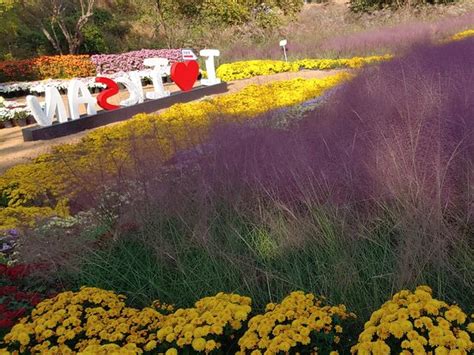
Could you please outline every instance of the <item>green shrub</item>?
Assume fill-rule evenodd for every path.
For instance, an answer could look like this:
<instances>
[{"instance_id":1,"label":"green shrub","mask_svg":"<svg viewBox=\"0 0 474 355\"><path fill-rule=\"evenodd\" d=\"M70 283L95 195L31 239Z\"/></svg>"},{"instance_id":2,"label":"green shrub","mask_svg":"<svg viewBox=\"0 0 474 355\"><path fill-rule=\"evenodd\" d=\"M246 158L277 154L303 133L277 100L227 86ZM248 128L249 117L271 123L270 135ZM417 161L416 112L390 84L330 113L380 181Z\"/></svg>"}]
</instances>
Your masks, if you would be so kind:
<instances>
[{"instance_id":1,"label":"green shrub","mask_svg":"<svg viewBox=\"0 0 474 355\"><path fill-rule=\"evenodd\" d=\"M304 2L301 0L276 0L272 1L250 0L205 0L200 7L200 16L202 19L218 25L233 25L246 23L252 19L256 19L264 24L268 22L274 22L277 15L280 10L284 15L293 15L299 12L302 8Z\"/></svg>"},{"instance_id":2,"label":"green shrub","mask_svg":"<svg viewBox=\"0 0 474 355\"><path fill-rule=\"evenodd\" d=\"M299 0L276 0L276 6L281 9L284 13L286 15L292 15L298 13L302 9L304 2L305 1Z\"/></svg>"},{"instance_id":3,"label":"green shrub","mask_svg":"<svg viewBox=\"0 0 474 355\"><path fill-rule=\"evenodd\" d=\"M213 23L217 25L233 25L245 23L250 19L251 11L250 7L245 5L242 1L226 0L205 0L202 5L200 15L206 22Z\"/></svg>"}]
</instances>

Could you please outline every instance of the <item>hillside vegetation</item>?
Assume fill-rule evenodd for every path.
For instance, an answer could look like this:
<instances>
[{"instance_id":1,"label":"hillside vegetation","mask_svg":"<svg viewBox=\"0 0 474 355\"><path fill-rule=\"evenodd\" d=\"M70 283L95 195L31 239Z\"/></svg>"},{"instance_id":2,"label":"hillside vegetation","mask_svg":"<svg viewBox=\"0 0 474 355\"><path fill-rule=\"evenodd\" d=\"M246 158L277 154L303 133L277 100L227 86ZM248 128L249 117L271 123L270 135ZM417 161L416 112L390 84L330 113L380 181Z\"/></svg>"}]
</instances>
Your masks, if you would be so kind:
<instances>
[{"instance_id":1,"label":"hillside vegetation","mask_svg":"<svg viewBox=\"0 0 474 355\"><path fill-rule=\"evenodd\" d=\"M379 5L387 5L385 0L351 0L350 5L330 2L321 4L313 3L304 5L302 0L273 0L269 1L253 0L201 0L197 1L183 0L174 1L128 0L33 0L27 1L1 0L0 8L0 58L7 59L31 58L42 55L87 53L115 53L144 48L173 48L190 47L195 48L212 47L221 49L224 61L239 59L251 59L267 57L281 57L278 41L284 37L289 39L290 56L346 56L354 53L359 55L386 50L384 41L388 37L398 36L400 44L406 45L421 37L449 34L465 29L474 19L474 2L462 0L450 5L423 6L413 7L405 1L396 1L397 8L381 10ZM365 34L375 30L381 30L378 36Z\"/></svg>"}]
</instances>

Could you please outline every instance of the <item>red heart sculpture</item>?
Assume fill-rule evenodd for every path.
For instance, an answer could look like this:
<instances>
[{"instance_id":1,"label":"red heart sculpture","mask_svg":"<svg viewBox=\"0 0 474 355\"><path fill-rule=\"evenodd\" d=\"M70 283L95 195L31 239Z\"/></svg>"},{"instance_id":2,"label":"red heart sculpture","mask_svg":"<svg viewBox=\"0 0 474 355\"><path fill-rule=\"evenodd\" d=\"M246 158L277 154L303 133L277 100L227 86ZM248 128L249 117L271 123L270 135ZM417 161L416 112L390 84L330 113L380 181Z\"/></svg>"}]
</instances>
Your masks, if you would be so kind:
<instances>
[{"instance_id":1,"label":"red heart sculpture","mask_svg":"<svg viewBox=\"0 0 474 355\"><path fill-rule=\"evenodd\" d=\"M171 78L179 88L183 91L190 91L193 87L194 84L197 80L199 73L199 64L195 61L188 61L184 62L176 62L172 64L171 71Z\"/></svg>"}]
</instances>

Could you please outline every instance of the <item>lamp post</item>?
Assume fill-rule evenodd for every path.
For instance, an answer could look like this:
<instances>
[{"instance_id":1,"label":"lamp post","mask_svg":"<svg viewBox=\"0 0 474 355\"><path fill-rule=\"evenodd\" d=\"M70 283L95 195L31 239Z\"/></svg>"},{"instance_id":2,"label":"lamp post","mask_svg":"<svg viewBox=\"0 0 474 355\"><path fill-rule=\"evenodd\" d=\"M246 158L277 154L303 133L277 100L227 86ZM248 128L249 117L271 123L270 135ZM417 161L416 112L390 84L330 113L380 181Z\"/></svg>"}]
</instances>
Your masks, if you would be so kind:
<instances>
[{"instance_id":1,"label":"lamp post","mask_svg":"<svg viewBox=\"0 0 474 355\"><path fill-rule=\"evenodd\" d=\"M283 50L284 56L286 62L288 61L287 54L287 47L286 49L287 44L287 40L285 39L283 40L281 40L280 43L279 43Z\"/></svg>"}]
</instances>

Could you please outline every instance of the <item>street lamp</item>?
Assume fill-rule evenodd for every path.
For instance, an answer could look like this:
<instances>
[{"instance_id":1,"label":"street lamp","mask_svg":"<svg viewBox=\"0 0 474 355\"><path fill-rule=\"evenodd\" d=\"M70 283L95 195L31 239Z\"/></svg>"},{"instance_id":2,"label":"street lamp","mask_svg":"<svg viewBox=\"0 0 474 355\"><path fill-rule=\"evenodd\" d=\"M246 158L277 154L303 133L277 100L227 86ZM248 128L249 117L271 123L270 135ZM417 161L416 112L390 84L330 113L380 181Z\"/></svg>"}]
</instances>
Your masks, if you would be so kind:
<instances>
[{"instance_id":1,"label":"street lamp","mask_svg":"<svg viewBox=\"0 0 474 355\"><path fill-rule=\"evenodd\" d=\"M279 44L280 44L280 47L282 47L284 53L284 57L286 62L288 61L287 54L287 47L286 49L287 44L287 40L285 39L283 40L281 40Z\"/></svg>"}]
</instances>

